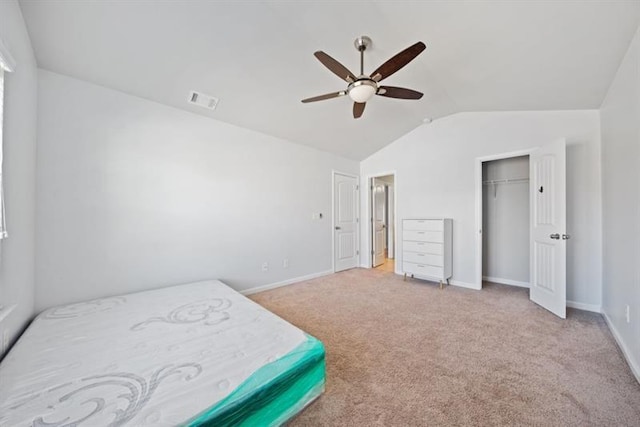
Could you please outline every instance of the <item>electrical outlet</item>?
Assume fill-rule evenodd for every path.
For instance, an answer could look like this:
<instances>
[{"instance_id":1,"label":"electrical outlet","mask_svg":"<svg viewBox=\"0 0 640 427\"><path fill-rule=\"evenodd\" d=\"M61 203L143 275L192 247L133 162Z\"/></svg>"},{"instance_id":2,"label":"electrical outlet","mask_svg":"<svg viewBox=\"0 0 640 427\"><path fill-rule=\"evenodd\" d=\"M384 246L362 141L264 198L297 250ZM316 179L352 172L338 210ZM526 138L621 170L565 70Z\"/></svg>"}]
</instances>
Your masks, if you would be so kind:
<instances>
[{"instance_id":1,"label":"electrical outlet","mask_svg":"<svg viewBox=\"0 0 640 427\"><path fill-rule=\"evenodd\" d=\"M289 267L289 260L290 259L287 258L283 259L283 268L285 268L285 269Z\"/></svg>"},{"instance_id":2,"label":"electrical outlet","mask_svg":"<svg viewBox=\"0 0 640 427\"><path fill-rule=\"evenodd\" d=\"M629 323L630 323L630 306L628 305L626 305L626 309L625 313L626 317L626 322Z\"/></svg>"},{"instance_id":3,"label":"electrical outlet","mask_svg":"<svg viewBox=\"0 0 640 427\"><path fill-rule=\"evenodd\" d=\"M269 270L269 266L268 262L264 262L262 265L262 270L263 272L267 272Z\"/></svg>"}]
</instances>

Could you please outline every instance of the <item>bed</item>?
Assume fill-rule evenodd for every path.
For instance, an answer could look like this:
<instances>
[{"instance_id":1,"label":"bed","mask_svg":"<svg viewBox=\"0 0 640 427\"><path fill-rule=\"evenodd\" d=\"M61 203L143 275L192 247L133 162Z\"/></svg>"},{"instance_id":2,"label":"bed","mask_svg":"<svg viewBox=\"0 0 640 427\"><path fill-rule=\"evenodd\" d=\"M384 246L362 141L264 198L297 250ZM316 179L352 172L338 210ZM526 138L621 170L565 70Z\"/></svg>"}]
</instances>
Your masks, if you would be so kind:
<instances>
[{"instance_id":1,"label":"bed","mask_svg":"<svg viewBox=\"0 0 640 427\"><path fill-rule=\"evenodd\" d=\"M47 309L36 318L0 364L0 425L21 426L183 425L194 426L261 425L280 425L293 417L324 391L325 375L324 349L322 343L218 281L206 281L102 299Z\"/></svg>"}]
</instances>

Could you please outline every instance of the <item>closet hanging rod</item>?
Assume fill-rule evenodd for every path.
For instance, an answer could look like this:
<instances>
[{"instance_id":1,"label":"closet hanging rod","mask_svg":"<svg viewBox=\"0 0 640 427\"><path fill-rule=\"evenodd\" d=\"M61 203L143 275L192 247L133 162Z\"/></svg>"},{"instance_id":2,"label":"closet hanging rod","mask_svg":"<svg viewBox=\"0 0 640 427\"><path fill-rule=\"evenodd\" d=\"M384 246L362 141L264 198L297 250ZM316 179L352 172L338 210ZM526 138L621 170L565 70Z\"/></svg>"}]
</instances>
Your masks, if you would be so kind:
<instances>
[{"instance_id":1,"label":"closet hanging rod","mask_svg":"<svg viewBox=\"0 0 640 427\"><path fill-rule=\"evenodd\" d=\"M529 182L529 178L518 178L516 179L509 179L491 180L483 181L483 184L489 185L487 184L514 183Z\"/></svg>"}]
</instances>

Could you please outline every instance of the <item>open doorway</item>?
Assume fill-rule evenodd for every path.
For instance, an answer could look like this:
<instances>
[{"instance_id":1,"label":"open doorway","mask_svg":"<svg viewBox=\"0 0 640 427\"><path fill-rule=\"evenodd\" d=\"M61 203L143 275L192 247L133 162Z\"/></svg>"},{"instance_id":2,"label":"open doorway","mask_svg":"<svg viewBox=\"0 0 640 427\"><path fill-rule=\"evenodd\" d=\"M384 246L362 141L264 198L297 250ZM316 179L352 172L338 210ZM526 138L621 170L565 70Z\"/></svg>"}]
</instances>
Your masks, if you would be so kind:
<instances>
[{"instance_id":1,"label":"open doorway","mask_svg":"<svg viewBox=\"0 0 640 427\"><path fill-rule=\"evenodd\" d=\"M395 235L396 231L395 224L395 175L389 174L371 178L370 187L371 213L371 234L372 249L371 266L382 271L395 272Z\"/></svg>"},{"instance_id":2,"label":"open doorway","mask_svg":"<svg viewBox=\"0 0 640 427\"><path fill-rule=\"evenodd\" d=\"M529 155L482 161L482 275L483 287L496 283L505 285L529 288L530 272L530 214Z\"/></svg>"}]
</instances>

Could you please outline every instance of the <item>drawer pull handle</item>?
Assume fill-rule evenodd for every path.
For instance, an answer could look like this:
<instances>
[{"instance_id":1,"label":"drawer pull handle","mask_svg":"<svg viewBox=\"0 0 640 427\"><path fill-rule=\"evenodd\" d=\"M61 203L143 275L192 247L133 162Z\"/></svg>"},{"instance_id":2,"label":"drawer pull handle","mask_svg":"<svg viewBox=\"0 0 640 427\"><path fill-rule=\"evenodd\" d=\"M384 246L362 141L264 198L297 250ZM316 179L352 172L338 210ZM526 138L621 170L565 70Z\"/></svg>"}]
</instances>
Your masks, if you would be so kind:
<instances>
[{"instance_id":1,"label":"drawer pull handle","mask_svg":"<svg viewBox=\"0 0 640 427\"><path fill-rule=\"evenodd\" d=\"M426 267L423 265L417 265L418 267L422 268Z\"/></svg>"},{"instance_id":2,"label":"drawer pull handle","mask_svg":"<svg viewBox=\"0 0 640 427\"><path fill-rule=\"evenodd\" d=\"M425 234L425 232L421 231L423 232L418 232L418 234Z\"/></svg>"}]
</instances>

